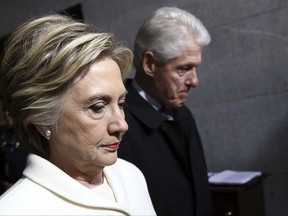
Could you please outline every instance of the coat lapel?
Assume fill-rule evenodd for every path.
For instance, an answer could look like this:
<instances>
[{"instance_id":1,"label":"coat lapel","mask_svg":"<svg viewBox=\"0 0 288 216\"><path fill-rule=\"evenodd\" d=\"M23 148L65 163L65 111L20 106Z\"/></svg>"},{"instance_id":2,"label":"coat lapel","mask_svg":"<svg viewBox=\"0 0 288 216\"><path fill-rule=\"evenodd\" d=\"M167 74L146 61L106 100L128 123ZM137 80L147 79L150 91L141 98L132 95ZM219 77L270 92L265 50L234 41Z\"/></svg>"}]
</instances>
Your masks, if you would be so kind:
<instances>
[{"instance_id":1,"label":"coat lapel","mask_svg":"<svg viewBox=\"0 0 288 216\"><path fill-rule=\"evenodd\" d=\"M169 147L175 156L181 164L181 167L184 167L184 171L190 178L191 174L190 167L187 155L186 156L188 150L186 144L187 142L186 137L179 122L176 120L179 116L178 112L181 112L181 108L177 109L172 109L175 114L175 120L171 121L165 121L161 113L153 108L147 101L142 98L139 94L131 85L131 80L126 80L126 87L129 93L128 93L126 98L127 102L125 105L126 107L135 117L137 119L148 128L152 130L158 130L165 138Z\"/></svg>"},{"instance_id":2,"label":"coat lapel","mask_svg":"<svg viewBox=\"0 0 288 216\"><path fill-rule=\"evenodd\" d=\"M87 188L69 176L57 167L52 164L48 161L36 155L30 154L27 159L28 167L23 171L24 176L25 176L33 181L37 184L59 195L59 196L78 204L93 207L100 208L114 209L118 211L123 212L129 216L129 213L123 206L103 198ZM103 172L107 176L107 180L110 184L112 178L118 179L114 176L108 171ZM117 186L115 182L112 189L118 188L121 190L121 182ZM120 201L125 199L118 195ZM119 191L118 190L117 194L123 193L123 191ZM109 169L111 167L105 167Z\"/></svg>"},{"instance_id":3,"label":"coat lapel","mask_svg":"<svg viewBox=\"0 0 288 216\"><path fill-rule=\"evenodd\" d=\"M127 93L126 99L128 103L125 104L125 108L129 110L135 117L137 119L147 127L154 130L155 129L159 128L163 121L164 121L163 118L160 113L156 110L146 101L141 97L138 93L131 85L131 80L127 80L126 83L126 88L128 91L128 95Z\"/></svg>"}]
</instances>

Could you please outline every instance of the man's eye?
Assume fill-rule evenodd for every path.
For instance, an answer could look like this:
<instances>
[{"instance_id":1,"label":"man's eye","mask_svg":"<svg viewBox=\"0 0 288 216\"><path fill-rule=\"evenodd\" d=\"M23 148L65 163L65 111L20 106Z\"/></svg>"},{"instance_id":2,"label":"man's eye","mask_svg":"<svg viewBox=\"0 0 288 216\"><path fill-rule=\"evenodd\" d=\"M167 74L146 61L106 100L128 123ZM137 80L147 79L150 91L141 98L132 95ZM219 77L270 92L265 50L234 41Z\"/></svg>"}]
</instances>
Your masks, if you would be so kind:
<instances>
[{"instance_id":1,"label":"man's eye","mask_svg":"<svg viewBox=\"0 0 288 216\"><path fill-rule=\"evenodd\" d=\"M183 68L178 68L177 72L179 76L184 76L190 69L186 67L181 67Z\"/></svg>"},{"instance_id":2,"label":"man's eye","mask_svg":"<svg viewBox=\"0 0 288 216\"><path fill-rule=\"evenodd\" d=\"M104 104L100 103L102 104L95 104L89 107L92 111L96 113L100 113L104 108L105 107Z\"/></svg>"},{"instance_id":3,"label":"man's eye","mask_svg":"<svg viewBox=\"0 0 288 216\"><path fill-rule=\"evenodd\" d=\"M189 65L187 66L179 67L177 70L177 72L179 76L183 76L188 72L196 67L195 65Z\"/></svg>"}]
</instances>

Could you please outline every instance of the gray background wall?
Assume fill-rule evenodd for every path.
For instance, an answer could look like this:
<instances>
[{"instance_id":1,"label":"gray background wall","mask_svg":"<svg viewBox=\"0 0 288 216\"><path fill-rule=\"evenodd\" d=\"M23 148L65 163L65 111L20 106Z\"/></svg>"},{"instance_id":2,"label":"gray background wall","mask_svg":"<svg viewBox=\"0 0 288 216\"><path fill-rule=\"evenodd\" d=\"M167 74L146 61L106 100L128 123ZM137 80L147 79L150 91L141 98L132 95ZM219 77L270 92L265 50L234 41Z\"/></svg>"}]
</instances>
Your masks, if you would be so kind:
<instances>
[{"instance_id":1,"label":"gray background wall","mask_svg":"<svg viewBox=\"0 0 288 216\"><path fill-rule=\"evenodd\" d=\"M40 0L0 0L0 36L6 35L21 23L31 17L49 12L62 10L81 2L85 21L105 30L114 32L119 40L124 41L131 49L133 45L133 40L139 26L149 14L160 6L169 5L174 5L187 10L199 17L207 27L212 37L212 43L203 50L203 61L198 70L200 86L192 90L187 104L195 115L204 146L209 171L219 171L224 169L247 170L259 170L273 175L266 178L264 182L265 191L266 213L272 216L288 216L288 210L288 191L286 183L288 179L288 79L288 0L282 0L156 0L77 0L46 1Z\"/></svg>"}]
</instances>

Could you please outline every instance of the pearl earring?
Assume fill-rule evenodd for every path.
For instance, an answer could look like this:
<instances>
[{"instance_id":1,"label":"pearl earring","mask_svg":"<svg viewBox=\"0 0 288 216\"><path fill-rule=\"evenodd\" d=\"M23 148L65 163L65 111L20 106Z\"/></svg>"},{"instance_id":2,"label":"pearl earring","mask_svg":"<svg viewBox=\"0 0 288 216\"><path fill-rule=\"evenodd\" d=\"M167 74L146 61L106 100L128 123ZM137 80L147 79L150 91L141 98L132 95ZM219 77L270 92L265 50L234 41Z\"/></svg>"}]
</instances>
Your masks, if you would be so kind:
<instances>
[{"instance_id":1,"label":"pearl earring","mask_svg":"<svg viewBox=\"0 0 288 216\"><path fill-rule=\"evenodd\" d=\"M52 132L51 134L51 130L47 129L45 132L45 137L48 141L50 139Z\"/></svg>"}]
</instances>

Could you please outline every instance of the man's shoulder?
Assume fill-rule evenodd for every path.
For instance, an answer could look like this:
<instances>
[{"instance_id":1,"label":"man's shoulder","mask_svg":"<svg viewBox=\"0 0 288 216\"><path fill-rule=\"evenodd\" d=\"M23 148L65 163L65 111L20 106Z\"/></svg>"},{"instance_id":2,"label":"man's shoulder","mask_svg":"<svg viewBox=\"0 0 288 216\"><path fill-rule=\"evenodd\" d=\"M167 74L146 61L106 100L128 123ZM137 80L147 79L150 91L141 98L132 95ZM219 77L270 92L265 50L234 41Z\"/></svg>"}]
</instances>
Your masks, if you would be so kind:
<instances>
[{"instance_id":1,"label":"man's shoulder","mask_svg":"<svg viewBox=\"0 0 288 216\"><path fill-rule=\"evenodd\" d=\"M136 90L136 89L133 88L132 83L132 79L126 79L124 82L125 87L128 93L126 96L126 104L130 104L132 105L133 104L144 103L146 102L142 100L144 100L139 94Z\"/></svg>"},{"instance_id":2,"label":"man's shoulder","mask_svg":"<svg viewBox=\"0 0 288 216\"><path fill-rule=\"evenodd\" d=\"M192 112L187 106L188 105L184 105L180 107L175 109L175 112L178 117L182 119L182 118L186 119L189 118L194 119Z\"/></svg>"},{"instance_id":3,"label":"man's shoulder","mask_svg":"<svg viewBox=\"0 0 288 216\"><path fill-rule=\"evenodd\" d=\"M127 91L134 90L133 86L132 88L132 83L133 79L129 78L124 80L124 84L127 90Z\"/></svg>"}]
</instances>

